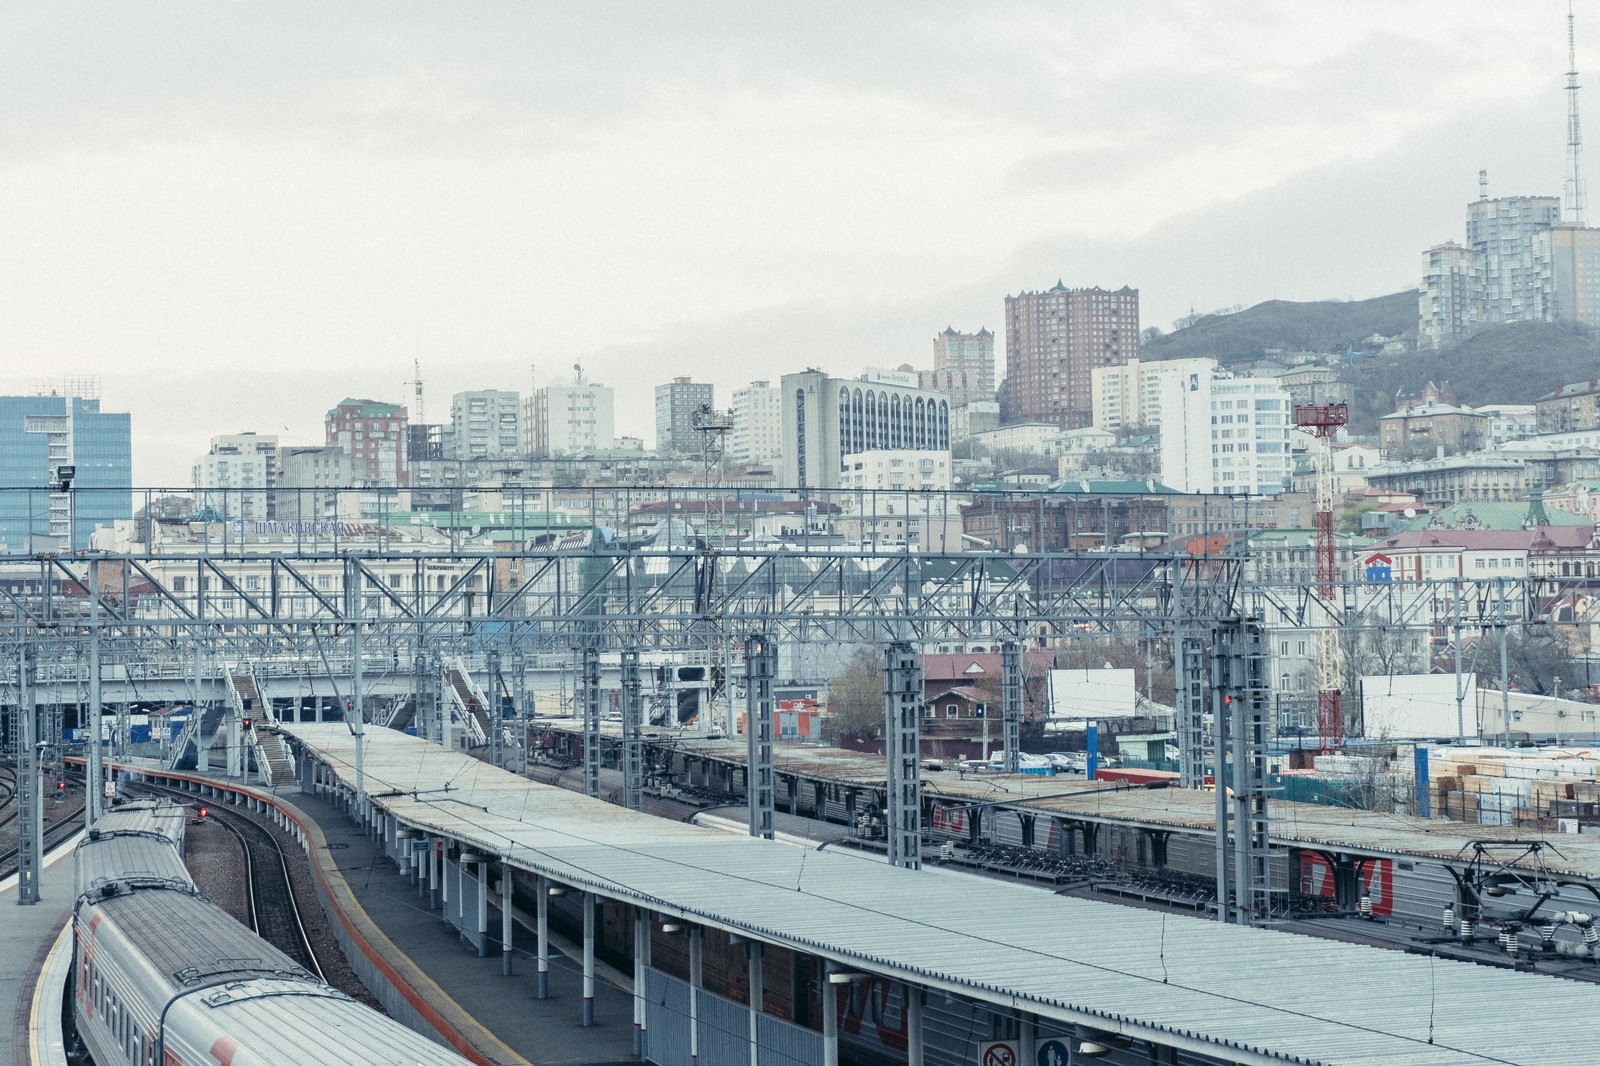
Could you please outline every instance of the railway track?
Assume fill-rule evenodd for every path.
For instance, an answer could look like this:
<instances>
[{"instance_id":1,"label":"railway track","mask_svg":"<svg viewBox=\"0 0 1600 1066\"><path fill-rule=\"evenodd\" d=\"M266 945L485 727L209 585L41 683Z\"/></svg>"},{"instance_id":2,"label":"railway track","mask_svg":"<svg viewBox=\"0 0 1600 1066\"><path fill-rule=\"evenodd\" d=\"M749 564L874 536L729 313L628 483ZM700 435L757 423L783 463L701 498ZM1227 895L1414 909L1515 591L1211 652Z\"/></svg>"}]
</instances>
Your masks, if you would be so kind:
<instances>
[{"instance_id":1,"label":"railway track","mask_svg":"<svg viewBox=\"0 0 1600 1066\"><path fill-rule=\"evenodd\" d=\"M73 787L68 790L68 798L60 800L49 798L43 800L43 835L40 851L46 853L68 839L84 825L84 808L81 781L76 775L68 774ZM15 772L14 767L0 767L0 880L17 872L19 856Z\"/></svg>"},{"instance_id":2,"label":"railway track","mask_svg":"<svg viewBox=\"0 0 1600 1066\"><path fill-rule=\"evenodd\" d=\"M287 856L276 834L243 812L226 805L206 805L206 820L230 834L238 842L247 889L249 925L252 931L278 948L320 979L328 980L293 891ZM158 793L193 804L194 795L145 783L137 787L140 792Z\"/></svg>"}]
</instances>

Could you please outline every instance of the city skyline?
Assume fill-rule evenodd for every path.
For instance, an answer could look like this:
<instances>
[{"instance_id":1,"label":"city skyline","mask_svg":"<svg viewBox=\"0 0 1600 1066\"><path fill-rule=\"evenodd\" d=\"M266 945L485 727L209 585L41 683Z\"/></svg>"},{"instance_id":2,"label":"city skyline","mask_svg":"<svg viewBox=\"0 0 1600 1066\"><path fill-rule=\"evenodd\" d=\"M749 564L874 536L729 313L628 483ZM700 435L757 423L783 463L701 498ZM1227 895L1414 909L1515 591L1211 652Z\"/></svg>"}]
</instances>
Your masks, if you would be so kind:
<instances>
[{"instance_id":1,"label":"city skyline","mask_svg":"<svg viewBox=\"0 0 1600 1066\"><path fill-rule=\"evenodd\" d=\"M649 437L653 386L685 373L714 384L723 406L734 388L816 364L845 377L865 366L926 365L928 339L943 328L999 330L1005 295L1054 285L1140 289L1143 324L1165 328L1186 311L1271 299L1359 298L1416 286L1417 251L1452 233L1484 167L1497 194L1559 195L1563 176L1565 4L1156 5L1111 13L1042 6L760 9L615 5L589 10L486 8L475 21L446 11L373 5L151 11L14 4L1 13L13 133L0 158L12 255L3 270L16 304L0 391L21 392L47 368L101 377L109 403L134 413L135 481L181 485L212 436L251 430L305 446L321 441L321 414L345 395L409 404L412 360L421 360L433 421L455 393L472 389L533 390L581 359L593 378L617 386L617 432ZM1600 27L1578 11L1578 68L1589 70ZM68 36L71 63L39 42ZM611 29L622 15L634 31L620 43Z\"/></svg>"}]
</instances>

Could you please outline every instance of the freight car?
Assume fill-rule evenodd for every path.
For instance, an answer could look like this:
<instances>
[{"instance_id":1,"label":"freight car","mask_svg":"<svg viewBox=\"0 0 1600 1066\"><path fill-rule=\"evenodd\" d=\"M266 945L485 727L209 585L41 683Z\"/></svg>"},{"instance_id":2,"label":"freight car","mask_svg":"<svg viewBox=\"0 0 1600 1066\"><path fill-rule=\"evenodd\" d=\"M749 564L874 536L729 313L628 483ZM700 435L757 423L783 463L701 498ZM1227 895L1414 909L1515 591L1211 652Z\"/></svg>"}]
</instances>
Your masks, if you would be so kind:
<instances>
[{"instance_id":1,"label":"freight car","mask_svg":"<svg viewBox=\"0 0 1600 1066\"><path fill-rule=\"evenodd\" d=\"M178 1066L225 1061L241 1064L361 1063L464 1064L467 1060L325 985L200 895L181 858L184 809L169 803L140 803L119 807L103 816L75 852L73 1008L78 1034L98 1066Z\"/></svg>"}]
</instances>

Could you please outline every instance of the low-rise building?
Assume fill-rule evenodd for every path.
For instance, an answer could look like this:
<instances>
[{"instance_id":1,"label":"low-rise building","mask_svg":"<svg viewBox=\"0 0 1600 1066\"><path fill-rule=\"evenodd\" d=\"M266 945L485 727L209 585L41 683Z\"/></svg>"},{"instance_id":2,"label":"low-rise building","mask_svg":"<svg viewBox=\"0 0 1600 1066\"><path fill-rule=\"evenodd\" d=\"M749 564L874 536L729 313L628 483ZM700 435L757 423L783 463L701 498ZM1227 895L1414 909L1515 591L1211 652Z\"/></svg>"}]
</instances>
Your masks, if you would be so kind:
<instances>
[{"instance_id":1,"label":"low-rise building","mask_svg":"<svg viewBox=\"0 0 1600 1066\"><path fill-rule=\"evenodd\" d=\"M1600 380L1590 380L1568 384L1536 400L1535 405L1537 426L1540 433L1554 433L1600 429Z\"/></svg>"},{"instance_id":2,"label":"low-rise building","mask_svg":"<svg viewBox=\"0 0 1600 1066\"><path fill-rule=\"evenodd\" d=\"M1476 499L1504 501L1525 498L1529 487L1527 466L1522 460L1503 458L1485 453L1406 463L1386 463L1370 470L1367 475L1368 485L1384 490L1411 493L1430 505L1443 505Z\"/></svg>"},{"instance_id":3,"label":"low-rise building","mask_svg":"<svg viewBox=\"0 0 1600 1066\"><path fill-rule=\"evenodd\" d=\"M1488 442L1488 417L1470 408L1429 401L1382 416L1379 420L1379 445L1384 459L1413 460L1461 454L1480 450Z\"/></svg>"}]
</instances>

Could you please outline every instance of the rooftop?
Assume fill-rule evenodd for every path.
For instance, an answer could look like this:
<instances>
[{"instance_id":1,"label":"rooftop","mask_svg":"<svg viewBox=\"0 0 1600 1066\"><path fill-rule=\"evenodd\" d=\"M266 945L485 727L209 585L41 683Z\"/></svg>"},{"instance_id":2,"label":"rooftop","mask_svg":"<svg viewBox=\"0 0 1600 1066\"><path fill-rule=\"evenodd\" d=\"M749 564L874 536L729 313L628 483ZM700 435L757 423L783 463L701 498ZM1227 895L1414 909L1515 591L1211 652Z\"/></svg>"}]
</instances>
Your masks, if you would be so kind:
<instances>
[{"instance_id":1,"label":"rooftop","mask_svg":"<svg viewBox=\"0 0 1600 1066\"><path fill-rule=\"evenodd\" d=\"M372 729L365 736L364 772L373 803L406 825L444 834L522 869L661 913L797 949L842 964L1066 1024L1089 1024L1247 1063L1314 1062L1374 1066L1414 1063L1444 1066L1492 1061L1567 1066L1593 1062L1593 1039L1580 1019L1600 1012L1600 986L1060 896L1008 883L984 882L982 910L973 908L973 879L937 870L909 871L850 855L725 834L645 815L519 777L467 756L390 730ZM354 786L355 739L342 723L285 728L329 764L346 788ZM1533 1019L1565 1019L1566 1024L1530 1024ZM1212 797L1193 793L1209 809Z\"/></svg>"}]
</instances>

